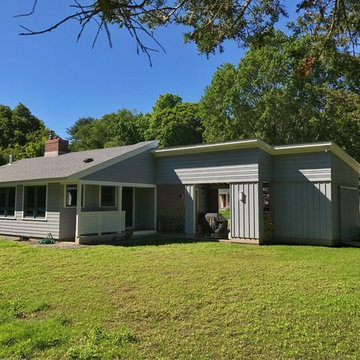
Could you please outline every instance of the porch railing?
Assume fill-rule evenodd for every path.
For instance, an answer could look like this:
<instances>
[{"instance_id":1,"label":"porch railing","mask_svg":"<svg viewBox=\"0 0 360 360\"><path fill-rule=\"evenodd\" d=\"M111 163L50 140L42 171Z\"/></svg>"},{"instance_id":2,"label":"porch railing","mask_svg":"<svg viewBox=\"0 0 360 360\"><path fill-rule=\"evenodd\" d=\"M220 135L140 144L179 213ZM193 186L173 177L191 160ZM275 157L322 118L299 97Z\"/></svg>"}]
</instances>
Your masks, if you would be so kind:
<instances>
[{"instance_id":1,"label":"porch railing","mask_svg":"<svg viewBox=\"0 0 360 360\"><path fill-rule=\"evenodd\" d=\"M125 211L90 211L88 212L81 212L78 216L78 232L79 236L84 235L97 235L115 233L119 233L125 230Z\"/></svg>"}]
</instances>

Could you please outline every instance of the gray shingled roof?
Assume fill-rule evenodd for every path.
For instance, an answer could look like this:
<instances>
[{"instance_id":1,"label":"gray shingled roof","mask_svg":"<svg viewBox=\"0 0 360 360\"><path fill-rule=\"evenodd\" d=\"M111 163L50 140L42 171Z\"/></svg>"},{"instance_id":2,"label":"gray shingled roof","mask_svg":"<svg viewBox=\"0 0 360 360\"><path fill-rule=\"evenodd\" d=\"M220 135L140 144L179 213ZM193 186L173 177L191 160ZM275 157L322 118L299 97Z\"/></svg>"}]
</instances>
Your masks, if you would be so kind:
<instances>
[{"instance_id":1,"label":"gray shingled roof","mask_svg":"<svg viewBox=\"0 0 360 360\"><path fill-rule=\"evenodd\" d=\"M65 154L58 156L41 157L25 159L17 161L10 165L8 164L0 167L0 182L6 182L23 181L47 179L63 179L111 160L126 154L130 155L129 153L156 142L152 141L146 142L142 142L132 145L117 147L84 151ZM87 158L93 158L92 162L86 164L83 160Z\"/></svg>"}]
</instances>

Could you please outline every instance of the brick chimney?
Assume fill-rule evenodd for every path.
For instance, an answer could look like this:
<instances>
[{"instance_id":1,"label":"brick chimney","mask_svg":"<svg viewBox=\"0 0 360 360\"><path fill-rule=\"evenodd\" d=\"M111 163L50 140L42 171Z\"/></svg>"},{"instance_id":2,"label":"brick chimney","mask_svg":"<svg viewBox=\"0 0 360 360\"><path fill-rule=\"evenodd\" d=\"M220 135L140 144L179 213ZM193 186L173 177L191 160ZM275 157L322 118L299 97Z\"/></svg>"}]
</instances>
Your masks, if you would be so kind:
<instances>
[{"instance_id":1,"label":"brick chimney","mask_svg":"<svg viewBox=\"0 0 360 360\"><path fill-rule=\"evenodd\" d=\"M57 137L58 138L51 138L45 142L45 151L44 155L45 157L50 156L56 156L68 153L68 141Z\"/></svg>"}]
</instances>

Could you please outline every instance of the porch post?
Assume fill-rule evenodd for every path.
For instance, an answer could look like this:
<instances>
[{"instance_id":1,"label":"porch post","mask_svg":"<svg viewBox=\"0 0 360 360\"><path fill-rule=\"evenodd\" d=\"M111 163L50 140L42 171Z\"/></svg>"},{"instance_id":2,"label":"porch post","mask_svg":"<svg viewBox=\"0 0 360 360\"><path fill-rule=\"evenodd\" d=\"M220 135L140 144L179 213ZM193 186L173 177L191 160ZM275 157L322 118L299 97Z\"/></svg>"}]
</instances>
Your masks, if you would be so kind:
<instances>
[{"instance_id":1,"label":"porch post","mask_svg":"<svg viewBox=\"0 0 360 360\"><path fill-rule=\"evenodd\" d=\"M76 213L76 222L75 241L78 242L79 242L79 223L81 215L81 208L82 190L82 183L79 181L77 184L77 194Z\"/></svg>"},{"instance_id":2,"label":"porch post","mask_svg":"<svg viewBox=\"0 0 360 360\"><path fill-rule=\"evenodd\" d=\"M117 202L118 204L119 221L119 225L118 232L120 233L124 231L125 229L124 223L125 219L123 219L122 206L122 186L118 186L117 190L118 190Z\"/></svg>"},{"instance_id":3,"label":"porch post","mask_svg":"<svg viewBox=\"0 0 360 360\"><path fill-rule=\"evenodd\" d=\"M196 231L195 226L195 185L191 184L193 185L185 185L185 233L188 235L195 235Z\"/></svg>"},{"instance_id":4,"label":"porch post","mask_svg":"<svg viewBox=\"0 0 360 360\"><path fill-rule=\"evenodd\" d=\"M154 230L158 230L157 227L157 186L155 186L154 189Z\"/></svg>"},{"instance_id":5,"label":"porch post","mask_svg":"<svg viewBox=\"0 0 360 360\"><path fill-rule=\"evenodd\" d=\"M132 208L133 212L132 217L132 227L135 228L137 226L135 217L136 215L136 187L133 187L133 204Z\"/></svg>"}]
</instances>

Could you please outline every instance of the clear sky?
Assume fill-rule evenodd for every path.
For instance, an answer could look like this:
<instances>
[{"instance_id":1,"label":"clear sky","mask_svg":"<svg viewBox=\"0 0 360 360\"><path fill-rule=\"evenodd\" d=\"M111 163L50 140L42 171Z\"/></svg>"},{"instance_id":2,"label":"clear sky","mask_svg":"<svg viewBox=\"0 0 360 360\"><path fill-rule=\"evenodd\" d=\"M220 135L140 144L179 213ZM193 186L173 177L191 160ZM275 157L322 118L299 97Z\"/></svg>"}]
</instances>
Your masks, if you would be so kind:
<instances>
[{"instance_id":1,"label":"clear sky","mask_svg":"<svg viewBox=\"0 0 360 360\"><path fill-rule=\"evenodd\" d=\"M147 57L143 54L137 55L135 41L124 31L113 31L113 49L109 48L105 34L101 33L94 49L91 47L96 28L88 27L79 43L75 43L79 27L76 22L68 23L50 33L36 36L18 36L22 30L18 25L23 25L33 30L39 30L54 23L70 13L71 0L54 1L38 0L38 7L36 13L30 17L14 18L15 15L31 10L32 0L12 0L3 2L0 14L0 33L2 49L0 57L0 103L13 108L20 102L27 106L31 112L62 137L67 138L66 128L72 126L78 118L87 116L98 117L122 108L134 109L140 112L149 112L160 94L171 93L180 95L184 101L199 101L218 66L226 62L237 64L243 54L243 50L234 43L226 44L224 53L211 56L209 60L203 55L198 55L196 48L193 44L183 44L181 29L177 27L168 27L156 32L156 37L165 48L166 52L152 54L153 67L150 67Z\"/></svg>"}]
</instances>

